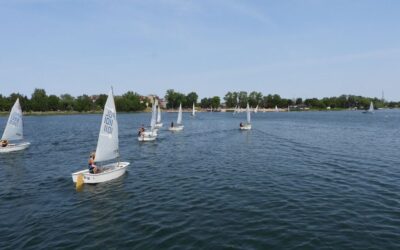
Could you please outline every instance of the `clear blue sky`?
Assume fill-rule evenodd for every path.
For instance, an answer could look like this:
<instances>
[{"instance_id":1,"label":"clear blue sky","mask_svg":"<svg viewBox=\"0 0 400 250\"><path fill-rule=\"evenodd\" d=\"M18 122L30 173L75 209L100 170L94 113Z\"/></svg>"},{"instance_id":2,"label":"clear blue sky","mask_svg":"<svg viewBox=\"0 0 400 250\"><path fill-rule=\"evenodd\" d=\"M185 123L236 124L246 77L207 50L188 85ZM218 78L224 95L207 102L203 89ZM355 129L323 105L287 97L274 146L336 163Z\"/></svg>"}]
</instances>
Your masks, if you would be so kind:
<instances>
[{"instance_id":1,"label":"clear blue sky","mask_svg":"<svg viewBox=\"0 0 400 250\"><path fill-rule=\"evenodd\" d=\"M400 1L394 0L270 0L201 0L195 1L173 0L124 0L118 1L96 0L0 0L0 93L7 95L14 92L30 95L35 87L45 88L49 94L69 93L73 95L107 93L110 85L114 86L117 95L131 89L142 94L156 94L164 96L166 90L171 88L184 93L195 91L202 97L215 95L224 96L227 91L260 91L265 94L276 93L286 98L335 96L342 94L355 94L380 97L383 90L387 99L400 101Z\"/></svg>"}]
</instances>

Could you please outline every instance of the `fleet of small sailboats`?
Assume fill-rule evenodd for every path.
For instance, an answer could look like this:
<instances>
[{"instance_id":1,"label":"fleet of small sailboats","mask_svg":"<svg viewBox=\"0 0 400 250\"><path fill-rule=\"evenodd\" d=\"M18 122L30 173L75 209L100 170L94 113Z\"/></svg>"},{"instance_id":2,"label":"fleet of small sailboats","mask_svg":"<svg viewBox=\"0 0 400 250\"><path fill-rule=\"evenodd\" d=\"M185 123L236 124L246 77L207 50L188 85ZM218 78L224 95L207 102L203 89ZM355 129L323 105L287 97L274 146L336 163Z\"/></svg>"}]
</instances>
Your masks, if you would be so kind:
<instances>
[{"instance_id":1,"label":"fleet of small sailboats","mask_svg":"<svg viewBox=\"0 0 400 250\"><path fill-rule=\"evenodd\" d=\"M110 181L121 176L126 172L127 168L130 164L129 162L120 162L117 115L112 88L107 98L102 118L95 154L91 155L96 163L105 163L101 166L95 168L100 170L97 173L87 169L82 170L72 173L72 179L74 183L77 183L77 187L85 183L92 184ZM22 150L28 147L31 143L27 142L23 142L23 126L21 105L18 98L12 108L3 134L1 138L2 142L6 142L5 146L0 147L0 153ZM158 129L163 126L161 119L161 109L157 99L154 99L152 107L150 126L149 131L141 131L138 137L138 141L152 141L156 139ZM184 127L182 123L182 104L180 104L176 124L172 123L168 129L171 131L181 131ZM252 130L251 117L251 110L248 102L246 108L246 123L240 123L240 130ZM369 109L362 113L373 113L375 108L371 101ZM240 112L240 108L238 104L234 110L234 114ZM195 105L193 102L192 116L196 115ZM258 113L258 104L252 112ZM275 112L279 112L279 108L275 106ZM287 111L290 112L290 106L288 106ZM117 159L117 162L110 162ZM89 167L93 164L89 162Z\"/></svg>"},{"instance_id":2,"label":"fleet of small sailboats","mask_svg":"<svg viewBox=\"0 0 400 250\"><path fill-rule=\"evenodd\" d=\"M113 160L117 158L119 160L113 163L109 163L103 166L99 167L100 171L99 173L90 173L88 168L77 172L72 173L73 182L80 184L87 183L94 184L109 181L117 178L121 176L126 172L129 162L120 162L119 159L120 154L119 153L118 125L114 100L112 90L111 90L108 96L104 109L101 126L100 128L97 146L95 153L95 162L99 163Z\"/></svg>"},{"instance_id":3,"label":"fleet of small sailboats","mask_svg":"<svg viewBox=\"0 0 400 250\"><path fill-rule=\"evenodd\" d=\"M11 110L5 129L1 138L2 142L6 146L0 146L0 153L4 153L22 150L30 146L30 142L23 142L23 120L22 111L20 103L18 98L14 104Z\"/></svg>"}]
</instances>

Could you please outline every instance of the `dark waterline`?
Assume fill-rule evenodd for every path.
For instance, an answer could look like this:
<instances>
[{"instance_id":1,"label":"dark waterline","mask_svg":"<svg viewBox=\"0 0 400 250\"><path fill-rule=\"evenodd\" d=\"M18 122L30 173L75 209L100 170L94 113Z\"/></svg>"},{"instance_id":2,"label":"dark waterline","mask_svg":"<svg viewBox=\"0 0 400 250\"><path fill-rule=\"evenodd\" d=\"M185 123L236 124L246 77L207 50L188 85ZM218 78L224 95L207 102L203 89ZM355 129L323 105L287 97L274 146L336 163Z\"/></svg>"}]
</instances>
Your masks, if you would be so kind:
<instances>
[{"instance_id":1,"label":"dark waterline","mask_svg":"<svg viewBox=\"0 0 400 250\"><path fill-rule=\"evenodd\" d=\"M86 187L82 192L76 192L71 179L72 172L86 167L89 152L95 150L101 115L25 117L25 136L32 144L30 148L22 152L0 155L0 249L100 249L104 248L123 249L365 249L400 249L400 111L379 111L372 115L364 115L358 112L259 113L253 116L253 131L238 131L238 123L245 120L245 113L234 116L230 113L199 113L195 119L184 113L184 132L172 134L165 130L165 126L176 119L176 113L164 114L164 126L156 142L139 143L136 138L137 127L150 121L150 113L118 114L121 160L132 162L126 176L112 182ZM4 129L6 117L0 117L0 128Z\"/></svg>"}]
</instances>

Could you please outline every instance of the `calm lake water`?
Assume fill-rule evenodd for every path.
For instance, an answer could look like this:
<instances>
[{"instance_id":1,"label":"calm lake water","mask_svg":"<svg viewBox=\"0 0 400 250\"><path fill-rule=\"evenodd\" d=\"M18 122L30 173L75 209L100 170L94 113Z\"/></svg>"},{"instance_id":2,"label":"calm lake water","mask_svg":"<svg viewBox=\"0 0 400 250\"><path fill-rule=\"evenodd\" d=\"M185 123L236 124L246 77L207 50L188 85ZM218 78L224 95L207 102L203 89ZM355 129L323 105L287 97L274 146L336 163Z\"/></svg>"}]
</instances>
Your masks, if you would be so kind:
<instances>
[{"instance_id":1,"label":"calm lake water","mask_svg":"<svg viewBox=\"0 0 400 250\"><path fill-rule=\"evenodd\" d=\"M394 110L367 115L360 112L315 112L259 113L252 116L254 130L245 132L238 131L239 122L245 120L245 112L234 116L230 113L199 113L195 119L184 113L184 131L173 134L166 130L166 125L176 118L176 114L163 114L164 126L156 142L139 143L136 138L137 129L142 123L149 124L151 114L118 114L121 160L131 162L126 175L116 181L84 187L83 192L76 192L70 175L74 171L86 168L89 152L95 150L101 115L24 117L25 137L32 143L30 148L19 153L0 154L0 249L218 249L400 249L400 111ZM4 129L6 117L0 117L0 131Z\"/></svg>"}]
</instances>

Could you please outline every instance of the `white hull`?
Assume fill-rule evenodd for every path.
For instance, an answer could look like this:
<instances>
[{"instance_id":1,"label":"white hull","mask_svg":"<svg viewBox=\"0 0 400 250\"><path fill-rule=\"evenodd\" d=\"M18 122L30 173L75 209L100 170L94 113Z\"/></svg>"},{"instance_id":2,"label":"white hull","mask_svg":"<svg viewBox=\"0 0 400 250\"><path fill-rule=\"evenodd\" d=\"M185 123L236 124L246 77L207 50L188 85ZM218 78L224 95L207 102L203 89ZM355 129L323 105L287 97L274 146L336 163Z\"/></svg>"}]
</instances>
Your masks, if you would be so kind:
<instances>
[{"instance_id":1,"label":"white hull","mask_svg":"<svg viewBox=\"0 0 400 250\"><path fill-rule=\"evenodd\" d=\"M18 151L26 149L31 144L28 142L23 142L25 143L15 144L10 144L6 147L0 147L0 153L5 153Z\"/></svg>"},{"instance_id":2,"label":"white hull","mask_svg":"<svg viewBox=\"0 0 400 250\"><path fill-rule=\"evenodd\" d=\"M101 167L102 169L106 169L101 172L97 174L91 174L88 169L72 173L72 178L74 183L76 183L77 179L80 174L83 174L83 179L84 183L90 184L94 184L99 183L110 181L120 177L121 176L126 172L127 166L131 163L127 162L121 162L117 163L112 163Z\"/></svg>"},{"instance_id":3,"label":"white hull","mask_svg":"<svg viewBox=\"0 0 400 250\"><path fill-rule=\"evenodd\" d=\"M153 131L146 131L141 134L143 135L138 136L138 141L154 141L157 137L157 132L158 130L157 129Z\"/></svg>"},{"instance_id":4,"label":"white hull","mask_svg":"<svg viewBox=\"0 0 400 250\"><path fill-rule=\"evenodd\" d=\"M159 128L163 127L163 123L156 123L155 128Z\"/></svg>"},{"instance_id":5,"label":"white hull","mask_svg":"<svg viewBox=\"0 0 400 250\"><path fill-rule=\"evenodd\" d=\"M182 124L181 126L179 126L169 127L169 131L174 131L172 132L178 131L182 131L184 127Z\"/></svg>"},{"instance_id":6,"label":"white hull","mask_svg":"<svg viewBox=\"0 0 400 250\"><path fill-rule=\"evenodd\" d=\"M246 124L241 127L240 126L240 130L251 130L252 127L251 124Z\"/></svg>"}]
</instances>

